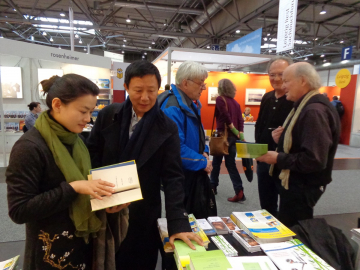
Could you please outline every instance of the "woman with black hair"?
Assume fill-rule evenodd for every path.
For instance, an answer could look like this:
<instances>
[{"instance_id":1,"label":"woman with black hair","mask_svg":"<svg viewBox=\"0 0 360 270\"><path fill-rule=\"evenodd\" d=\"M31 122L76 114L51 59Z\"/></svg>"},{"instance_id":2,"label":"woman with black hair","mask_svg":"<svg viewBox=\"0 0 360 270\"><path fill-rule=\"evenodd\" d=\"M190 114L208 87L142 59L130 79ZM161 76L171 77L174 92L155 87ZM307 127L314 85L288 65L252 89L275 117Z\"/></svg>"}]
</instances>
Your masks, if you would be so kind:
<instances>
[{"instance_id":1,"label":"woman with black hair","mask_svg":"<svg viewBox=\"0 0 360 270\"><path fill-rule=\"evenodd\" d=\"M61 77L55 76L41 82L45 93L47 93L46 103L49 109L39 116L33 128L21 137L13 147L9 165L6 172L6 178L8 193L9 215L14 222L19 224L26 223L26 237L24 269L92 269L93 265L97 269L105 269L94 262L106 264L108 261L97 258L97 249L94 253L93 247L97 244L93 238L96 233L100 240L104 238L106 219L104 221L105 210L99 213L91 212L89 194L100 200L102 195L110 196L113 192L113 184L102 180L86 181L91 165L89 153L85 145L78 135L90 120L91 114L95 107L99 90L97 86L84 77L74 74L68 74ZM119 211L128 205L123 205L106 210L111 213Z\"/></svg>"},{"instance_id":2,"label":"woman with black hair","mask_svg":"<svg viewBox=\"0 0 360 270\"><path fill-rule=\"evenodd\" d=\"M25 125L27 129L28 130L34 126L35 122L38 117L38 115L41 111L41 107L39 102L32 102L28 105L30 112L26 115L25 120Z\"/></svg>"}]
</instances>

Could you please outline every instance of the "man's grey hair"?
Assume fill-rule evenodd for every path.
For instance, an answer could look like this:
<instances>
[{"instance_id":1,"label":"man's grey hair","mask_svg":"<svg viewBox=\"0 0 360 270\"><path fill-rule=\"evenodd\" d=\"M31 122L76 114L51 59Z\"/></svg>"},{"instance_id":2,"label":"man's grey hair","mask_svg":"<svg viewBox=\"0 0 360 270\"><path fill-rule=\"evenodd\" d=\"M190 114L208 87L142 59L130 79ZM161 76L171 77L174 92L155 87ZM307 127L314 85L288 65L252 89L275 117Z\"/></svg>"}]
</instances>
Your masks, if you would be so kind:
<instances>
[{"instance_id":1,"label":"man's grey hair","mask_svg":"<svg viewBox=\"0 0 360 270\"><path fill-rule=\"evenodd\" d=\"M206 79L208 76L207 69L199 63L191 61L184 61L179 67L177 71L175 80L176 84L176 85L180 85L184 79L192 80L195 79Z\"/></svg>"},{"instance_id":2,"label":"man's grey hair","mask_svg":"<svg viewBox=\"0 0 360 270\"><path fill-rule=\"evenodd\" d=\"M301 65L297 65L295 69L294 74L297 77L303 77L306 79L310 90L314 90L319 89L322 85L320 77L318 73L312 65L308 63L304 62L303 61Z\"/></svg>"},{"instance_id":3,"label":"man's grey hair","mask_svg":"<svg viewBox=\"0 0 360 270\"><path fill-rule=\"evenodd\" d=\"M275 62L280 60L284 61L288 63L288 65L290 65L294 63L292 59L286 56L277 56L273 58L268 62L267 68L267 72L269 72L270 66Z\"/></svg>"},{"instance_id":4,"label":"man's grey hair","mask_svg":"<svg viewBox=\"0 0 360 270\"><path fill-rule=\"evenodd\" d=\"M218 93L221 97L221 95L226 96L232 98L234 98L236 93L236 89L234 84L233 84L231 80L227 79L223 79L218 82Z\"/></svg>"}]
</instances>

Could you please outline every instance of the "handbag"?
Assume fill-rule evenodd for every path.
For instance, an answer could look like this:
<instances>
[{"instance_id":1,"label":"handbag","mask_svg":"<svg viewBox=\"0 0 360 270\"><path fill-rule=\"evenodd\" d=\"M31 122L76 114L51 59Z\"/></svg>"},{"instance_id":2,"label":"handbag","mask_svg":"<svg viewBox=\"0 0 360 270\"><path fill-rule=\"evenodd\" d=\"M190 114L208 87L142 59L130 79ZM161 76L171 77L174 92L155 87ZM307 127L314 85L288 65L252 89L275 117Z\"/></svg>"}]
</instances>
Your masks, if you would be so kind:
<instances>
[{"instance_id":1,"label":"handbag","mask_svg":"<svg viewBox=\"0 0 360 270\"><path fill-rule=\"evenodd\" d=\"M204 218L208 218L210 216L217 216L217 208L216 204L215 195L211 187L209 175L205 171L201 170L202 171L191 172L187 172L184 177L190 178L191 183L190 192L188 198L185 203L185 206L187 213L192 214L198 219Z\"/></svg>"},{"instance_id":2,"label":"handbag","mask_svg":"<svg viewBox=\"0 0 360 270\"><path fill-rule=\"evenodd\" d=\"M215 131L213 131L215 119L215 114L216 108L215 108L212 126L211 135L209 145L210 151L210 155L217 156L229 155L228 148L229 147L228 138L227 127L225 123L224 126L224 133L220 133ZM224 97L222 97L226 105L226 109L228 110L227 103Z\"/></svg>"}]
</instances>

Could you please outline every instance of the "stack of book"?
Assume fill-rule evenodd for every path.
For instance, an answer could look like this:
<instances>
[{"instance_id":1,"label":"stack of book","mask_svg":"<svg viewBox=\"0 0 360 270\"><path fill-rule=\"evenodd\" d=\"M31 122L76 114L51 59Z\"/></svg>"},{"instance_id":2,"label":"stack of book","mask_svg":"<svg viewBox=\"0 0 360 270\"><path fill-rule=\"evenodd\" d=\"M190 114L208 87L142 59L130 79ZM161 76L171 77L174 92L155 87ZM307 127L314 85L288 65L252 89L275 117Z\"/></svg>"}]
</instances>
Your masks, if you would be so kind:
<instances>
[{"instance_id":1,"label":"stack of book","mask_svg":"<svg viewBox=\"0 0 360 270\"><path fill-rule=\"evenodd\" d=\"M227 257L238 256L238 253L234 248L222 235L217 235L219 236L212 236L211 238L214 243Z\"/></svg>"},{"instance_id":2,"label":"stack of book","mask_svg":"<svg viewBox=\"0 0 360 270\"><path fill-rule=\"evenodd\" d=\"M216 232L219 235L223 234L227 234L229 233L229 229L228 228L225 224L223 220L219 217L208 217L207 221L208 220L210 224Z\"/></svg>"},{"instance_id":3,"label":"stack of book","mask_svg":"<svg viewBox=\"0 0 360 270\"><path fill-rule=\"evenodd\" d=\"M200 228L204 231L206 235L210 236L212 235L216 235L216 232L206 219L197 219L197 222Z\"/></svg>"},{"instance_id":4,"label":"stack of book","mask_svg":"<svg viewBox=\"0 0 360 270\"><path fill-rule=\"evenodd\" d=\"M238 230L240 229L234 224L234 223L231 219L230 217L223 217L221 218L222 220L225 224L230 233L233 231Z\"/></svg>"},{"instance_id":5,"label":"stack of book","mask_svg":"<svg viewBox=\"0 0 360 270\"><path fill-rule=\"evenodd\" d=\"M174 243L175 247L174 254L175 261L177 265L177 268L180 270L186 269L186 266L190 264L190 259L189 255L192 253L201 252L203 252L207 250L202 246L198 245L195 241L191 241L194 246L195 246L196 250L191 249L186 243L181 240L175 240Z\"/></svg>"},{"instance_id":6,"label":"stack of book","mask_svg":"<svg viewBox=\"0 0 360 270\"><path fill-rule=\"evenodd\" d=\"M232 234L235 239L249 252L251 253L261 251L261 249L259 243L257 242L251 237L243 230L239 229L240 230L233 231Z\"/></svg>"},{"instance_id":7,"label":"stack of book","mask_svg":"<svg viewBox=\"0 0 360 270\"><path fill-rule=\"evenodd\" d=\"M298 239L293 240L284 242L277 243L261 244L261 247L266 254L276 265L280 270L290 270L294 269L311 270L336 270L328 264L306 246Z\"/></svg>"},{"instance_id":8,"label":"stack of book","mask_svg":"<svg viewBox=\"0 0 360 270\"><path fill-rule=\"evenodd\" d=\"M245 212L233 212L230 217L234 222L237 225L255 240L260 244L282 242L292 240L292 237L297 235L289 229L278 220L265 210L257 210L259 211Z\"/></svg>"},{"instance_id":9,"label":"stack of book","mask_svg":"<svg viewBox=\"0 0 360 270\"><path fill-rule=\"evenodd\" d=\"M189 214L188 217L190 225L191 228L193 232L197 234L203 241L204 247L207 249L210 242L210 241L206 234L199 225L196 219L193 214Z\"/></svg>"},{"instance_id":10,"label":"stack of book","mask_svg":"<svg viewBox=\"0 0 360 270\"><path fill-rule=\"evenodd\" d=\"M211 250L213 251L201 252L191 253L189 254L190 258L190 263L189 268L192 270L224 270L229 269L232 267L227 258L221 250Z\"/></svg>"}]
</instances>

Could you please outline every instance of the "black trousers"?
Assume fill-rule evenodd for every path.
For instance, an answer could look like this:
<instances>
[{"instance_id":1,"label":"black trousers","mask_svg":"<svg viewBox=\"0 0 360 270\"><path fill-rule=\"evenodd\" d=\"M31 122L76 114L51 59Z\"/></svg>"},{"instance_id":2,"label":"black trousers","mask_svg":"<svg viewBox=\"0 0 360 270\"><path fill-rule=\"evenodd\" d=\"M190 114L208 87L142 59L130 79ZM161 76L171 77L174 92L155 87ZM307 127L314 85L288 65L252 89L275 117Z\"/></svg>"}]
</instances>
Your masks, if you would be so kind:
<instances>
[{"instance_id":1,"label":"black trousers","mask_svg":"<svg viewBox=\"0 0 360 270\"><path fill-rule=\"evenodd\" d=\"M282 223L288 227L290 227L297 224L299 220L312 219L314 207L322 195L325 191L326 186L315 186L305 185L301 183L297 183L289 179L289 189L287 190L281 186L281 179L275 182L280 195L280 204L279 209L278 218Z\"/></svg>"},{"instance_id":2,"label":"black trousers","mask_svg":"<svg viewBox=\"0 0 360 270\"><path fill-rule=\"evenodd\" d=\"M262 162L257 162L257 170L258 186L258 190L261 208L266 210L274 216L277 217L279 192L276 186L276 179L269 175L270 165L266 163Z\"/></svg>"}]
</instances>

